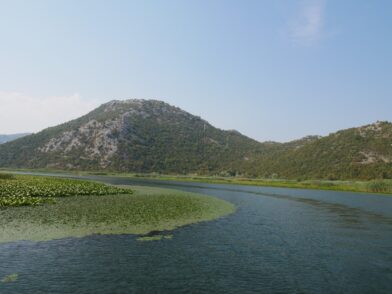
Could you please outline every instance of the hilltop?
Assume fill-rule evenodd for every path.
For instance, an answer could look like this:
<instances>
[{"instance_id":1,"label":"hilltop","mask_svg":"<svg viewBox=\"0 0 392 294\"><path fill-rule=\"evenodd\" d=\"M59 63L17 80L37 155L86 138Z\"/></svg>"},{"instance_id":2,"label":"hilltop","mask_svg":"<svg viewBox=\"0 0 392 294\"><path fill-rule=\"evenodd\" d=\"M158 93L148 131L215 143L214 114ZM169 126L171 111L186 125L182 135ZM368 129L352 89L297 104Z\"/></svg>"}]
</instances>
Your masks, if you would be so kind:
<instances>
[{"instance_id":1,"label":"hilltop","mask_svg":"<svg viewBox=\"0 0 392 294\"><path fill-rule=\"evenodd\" d=\"M205 173L230 170L239 166L256 151L260 149L259 143L235 131L226 131L215 128L202 119L161 101L131 99L122 101L115 100L102 105L86 115L70 122L54 127L46 129L41 132L1 146L0 151L0 166L14 167L72 169L95 170L184 173L197 172Z\"/></svg>"}]
</instances>

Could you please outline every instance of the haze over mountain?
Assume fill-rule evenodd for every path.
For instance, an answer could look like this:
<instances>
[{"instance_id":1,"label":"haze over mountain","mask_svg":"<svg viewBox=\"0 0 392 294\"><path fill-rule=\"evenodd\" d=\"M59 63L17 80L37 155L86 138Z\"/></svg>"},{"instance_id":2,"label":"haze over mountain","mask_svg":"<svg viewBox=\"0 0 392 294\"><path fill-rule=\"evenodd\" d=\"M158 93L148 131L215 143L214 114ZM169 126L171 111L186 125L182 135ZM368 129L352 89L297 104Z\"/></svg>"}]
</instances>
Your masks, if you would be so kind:
<instances>
[{"instance_id":1,"label":"haze over mountain","mask_svg":"<svg viewBox=\"0 0 392 294\"><path fill-rule=\"evenodd\" d=\"M0 167L35 168L48 168L82 170L102 170L128 172L152 172L184 174L190 173L288 178L320 178L341 179L362 178L392 178L392 124L388 122L379 122L367 126L340 131L325 137L312 136L286 143L265 142L261 143L245 136L236 131L226 131L213 127L207 121L161 101L133 99L135 100L112 101L102 105L86 115L64 124L46 129L40 132L0 146Z\"/></svg>"},{"instance_id":2,"label":"haze over mountain","mask_svg":"<svg viewBox=\"0 0 392 294\"><path fill-rule=\"evenodd\" d=\"M12 141L19 138L29 135L31 133L21 133L19 134L13 134L1 135L0 133L0 144L2 144L7 142Z\"/></svg>"}]
</instances>

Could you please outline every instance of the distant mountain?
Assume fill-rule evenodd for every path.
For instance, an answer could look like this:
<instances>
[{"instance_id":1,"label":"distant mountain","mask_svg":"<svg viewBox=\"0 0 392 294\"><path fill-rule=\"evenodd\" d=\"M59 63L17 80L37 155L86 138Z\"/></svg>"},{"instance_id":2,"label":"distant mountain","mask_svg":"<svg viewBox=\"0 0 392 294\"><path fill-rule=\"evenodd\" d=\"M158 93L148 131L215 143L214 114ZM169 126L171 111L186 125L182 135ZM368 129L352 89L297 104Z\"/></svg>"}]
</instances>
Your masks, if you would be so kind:
<instances>
[{"instance_id":1,"label":"distant mountain","mask_svg":"<svg viewBox=\"0 0 392 294\"><path fill-rule=\"evenodd\" d=\"M1 135L0 133L0 144L1 144L12 141L19 138L29 135L29 133L19 133L21 134L17 134Z\"/></svg>"},{"instance_id":2,"label":"distant mountain","mask_svg":"<svg viewBox=\"0 0 392 294\"><path fill-rule=\"evenodd\" d=\"M392 178L392 124L388 122L379 122L366 126L339 131L324 137L312 136L286 143L267 142L260 143L237 132L221 130L210 125L207 121L161 101L136 99L121 101L112 101L101 106L84 116L64 124L46 129L41 132L4 144L0 146L0 167L73 169L78 170L100 170L128 172L154 172L180 174L240 175L273 178L306 179L359 179Z\"/></svg>"}]
</instances>

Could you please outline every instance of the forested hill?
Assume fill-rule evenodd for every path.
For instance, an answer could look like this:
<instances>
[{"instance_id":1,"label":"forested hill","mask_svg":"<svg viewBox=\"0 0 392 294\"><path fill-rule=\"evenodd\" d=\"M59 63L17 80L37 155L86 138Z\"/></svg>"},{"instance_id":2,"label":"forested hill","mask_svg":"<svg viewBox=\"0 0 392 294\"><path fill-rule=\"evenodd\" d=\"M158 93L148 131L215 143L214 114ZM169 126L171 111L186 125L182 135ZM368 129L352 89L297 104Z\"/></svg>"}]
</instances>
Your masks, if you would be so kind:
<instances>
[{"instance_id":1,"label":"forested hill","mask_svg":"<svg viewBox=\"0 0 392 294\"><path fill-rule=\"evenodd\" d=\"M17 134L13 134L1 135L0 133L0 144L1 144L12 141L19 138L29 135L28 133L21 133Z\"/></svg>"},{"instance_id":2,"label":"forested hill","mask_svg":"<svg viewBox=\"0 0 392 294\"><path fill-rule=\"evenodd\" d=\"M260 176L297 179L361 179L392 178L392 124L388 122L379 122L369 125L339 131L324 137L307 137L303 140L295 141L279 145L272 151L259 159L255 173Z\"/></svg>"},{"instance_id":3,"label":"forested hill","mask_svg":"<svg viewBox=\"0 0 392 294\"><path fill-rule=\"evenodd\" d=\"M202 173L229 172L239 169L244 161L249 160L260 148L260 144L256 141L246 137L235 131L226 131L215 128L207 122L180 109L163 102L152 100L127 100L123 101L112 101L101 106L83 117L1 146L0 151L0 166L36 168L59 168L63 169L104 170L146 172L185 173L197 172Z\"/></svg>"},{"instance_id":4,"label":"forested hill","mask_svg":"<svg viewBox=\"0 0 392 294\"><path fill-rule=\"evenodd\" d=\"M112 101L101 106L84 116L64 124L46 129L41 132L0 145L0 167L29 168L46 168L84 170L101 170L125 172L154 172L180 174L239 175L257 177L303 179L315 178L334 179L355 179L392 178L392 124L387 122L379 122L366 126L339 131L324 137L312 136L287 143L278 143L270 142L260 143L243 135L236 131L227 131L216 128L200 118L161 101L133 99L135 100Z\"/></svg>"}]
</instances>

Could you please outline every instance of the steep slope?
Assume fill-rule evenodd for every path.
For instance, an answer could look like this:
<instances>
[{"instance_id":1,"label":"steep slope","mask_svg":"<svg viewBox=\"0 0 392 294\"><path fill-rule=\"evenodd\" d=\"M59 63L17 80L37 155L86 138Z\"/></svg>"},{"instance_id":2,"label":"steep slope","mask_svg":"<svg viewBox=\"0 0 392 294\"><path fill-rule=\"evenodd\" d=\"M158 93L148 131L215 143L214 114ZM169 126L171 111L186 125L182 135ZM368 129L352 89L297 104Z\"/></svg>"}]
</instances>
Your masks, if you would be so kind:
<instances>
[{"instance_id":1,"label":"steep slope","mask_svg":"<svg viewBox=\"0 0 392 294\"><path fill-rule=\"evenodd\" d=\"M0 135L0 144L1 144L12 141L25 136L29 135L29 133L22 133L18 134L12 134L4 135Z\"/></svg>"},{"instance_id":2,"label":"steep slope","mask_svg":"<svg viewBox=\"0 0 392 294\"><path fill-rule=\"evenodd\" d=\"M240 169L244 162L252 160L257 152L262 149L259 143L234 131L224 131L213 127L209 123L178 108L162 102L153 100L127 100L123 101L112 101L101 106L83 117L1 146L0 151L0 166L15 167L44 168L42 167L77 169L96 170L100 169L122 171L187 173L194 172L206 173L219 172L231 174Z\"/></svg>"}]
</instances>

